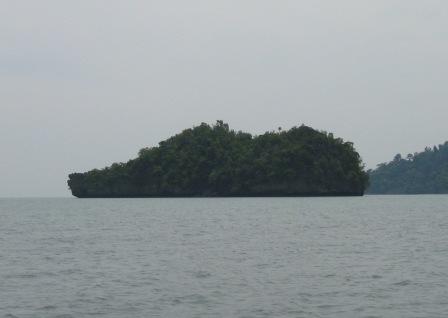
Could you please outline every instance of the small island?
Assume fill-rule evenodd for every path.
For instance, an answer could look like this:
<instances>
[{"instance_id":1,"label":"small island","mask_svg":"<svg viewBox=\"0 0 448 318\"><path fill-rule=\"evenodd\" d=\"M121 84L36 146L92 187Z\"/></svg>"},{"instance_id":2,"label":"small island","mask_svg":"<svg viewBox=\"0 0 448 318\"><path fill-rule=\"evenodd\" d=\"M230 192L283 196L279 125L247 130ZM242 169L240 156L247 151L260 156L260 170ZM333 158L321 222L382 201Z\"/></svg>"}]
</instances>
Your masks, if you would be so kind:
<instances>
[{"instance_id":1,"label":"small island","mask_svg":"<svg viewBox=\"0 0 448 318\"><path fill-rule=\"evenodd\" d=\"M409 154L404 158L398 153L391 162L379 164L375 170L369 170L370 178L370 186L367 193L376 194L448 194L448 141L443 144L432 148L427 146L424 151L417 153Z\"/></svg>"},{"instance_id":2,"label":"small island","mask_svg":"<svg viewBox=\"0 0 448 318\"><path fill-rule=\"evenodd\" d=\"M363 196L368 180L368 175L363 169L362 161L351 142L346 142L330 133L319 131L303 125L286 131L280 129L256 136L246 133L229 129L229 125L219 120L214 125L203 124L186 130L160 143L156 147L140 149L137 157L125 163L115 163L101 170L96 169L83 173L73 173L69 175L68 185L73 195L80 198L166 197L267 196Z\"/></svg>"}]
</instances>

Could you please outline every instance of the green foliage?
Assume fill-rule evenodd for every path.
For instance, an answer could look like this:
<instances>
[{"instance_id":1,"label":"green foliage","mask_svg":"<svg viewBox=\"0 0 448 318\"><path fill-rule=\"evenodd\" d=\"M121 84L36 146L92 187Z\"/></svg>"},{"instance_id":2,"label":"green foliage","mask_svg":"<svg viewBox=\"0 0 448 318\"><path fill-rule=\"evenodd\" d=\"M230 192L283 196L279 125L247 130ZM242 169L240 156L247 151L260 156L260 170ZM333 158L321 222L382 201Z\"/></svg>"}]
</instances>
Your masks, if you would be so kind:
<instances>
[{"instance_id":1,"label":"green foliage","mask_svg":"<svg viewBox=\"0 0 448 318\"><path fill-rule=\"evenodd\" d=\"M448 142L433 148L426 147L423 152L412 154L408 154L404 160L398 153L391 162L378 165L377 170L369 171L370 177L370 185L368 192L374 194L428 194L433 193L435 194L448 193Z\"/></svg>"},{"instance_id":2,"label":"green foliage","mask_svg":"<svg viewBox=\"0 0 448 318\"><path fill-rule=\"evenodd\" d=\"M276 196L299 195L363 195L368 176L364 171L359 154L353 149L353 144L306 126L294 127L288 131L269 132L255 137L250 134L232 130L223 121L218 121L213 127L204 123L159 143L158 147L140 149L137 158L124 163L116 164L101 170L94 170L84 173L70 174L68 184L73 194L78 197L140 197L163 196Z\"/></svg>"}]
</instances>

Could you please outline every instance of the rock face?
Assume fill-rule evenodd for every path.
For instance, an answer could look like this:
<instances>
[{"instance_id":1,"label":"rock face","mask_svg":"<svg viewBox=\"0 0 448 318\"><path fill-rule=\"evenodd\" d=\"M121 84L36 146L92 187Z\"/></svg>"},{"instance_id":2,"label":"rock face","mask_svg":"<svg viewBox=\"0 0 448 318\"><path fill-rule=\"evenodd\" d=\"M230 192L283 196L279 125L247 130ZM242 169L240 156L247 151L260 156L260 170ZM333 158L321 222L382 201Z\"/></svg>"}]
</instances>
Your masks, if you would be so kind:
<instances>
[{"instance_id":1,"label":"rock face","mask_svg":"<svg viewBox=\"0 0 448 318\"><path fill-rule=\"evenodd\" d=\"M378 165L377 169L369 171L370 177L370 184L368 192L374 194L448 194L448 141L443 144L432 148L427 147L423 152L407 155L405 159L398 153L391 162Z\"/></svg>"},{"instance_id":2,"label":"rock face","mask_svg":"<svg viewBox=\"0 0 448 318\"><path fill-rule=\"evenodd\" d=\"M369 177L363 170L362 162L352 143L336 138L331 134L315 130L306 126L294 127L287 131L268 132L258 136L232 130L223 121L219 121L211 126L203 123L159 143L158 147L140 149L138 157L125 163L117 163L100 170L96 169L83 173L74 173L69 175L68 185L74 196L82 198L95 197L145 197L208 196L298 196L363 195Z\"/></svg>"}]
</instances>

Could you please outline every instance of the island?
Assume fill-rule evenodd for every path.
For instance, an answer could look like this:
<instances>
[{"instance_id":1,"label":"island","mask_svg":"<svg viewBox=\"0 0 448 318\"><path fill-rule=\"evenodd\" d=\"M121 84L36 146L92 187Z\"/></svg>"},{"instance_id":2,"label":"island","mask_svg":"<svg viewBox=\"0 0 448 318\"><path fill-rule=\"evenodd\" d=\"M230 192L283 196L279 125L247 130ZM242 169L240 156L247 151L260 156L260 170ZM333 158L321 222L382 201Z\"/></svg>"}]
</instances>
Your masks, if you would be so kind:
<instances>
[{"instance_id":1,"label":"island","mask_svg":"<svg viewBox=\"0 0 448 318\"><path fill-rule=\"evenodd\" d=\"M368 193L375 194L448 194L448 142L438 146L430 147L426 147L424 151L406 155L405 159L398 153L393 160L387 163L379 164L375 170L369 170L370 180L370 185L368 189Z\"/></svg>"},{"instance_id":2,"label":"island","mask_svg":"<svg viewBox=\"0 0 448 318\"><path fill-rule=\"evenodd\" d=\"M248 133L232 130L224 121L218 121L213 125L204 124L185 130L153 147L140 149L137 157L125 163L114 163L109 167L69 175L68 185L73 195L80 198L170 197L287 196L362 196L369 181L359 154L355 151L353 143L334 137L332 133L316 130L304 125L284 131L280 128L255 136Z\"/></svg>"}]
</instances>

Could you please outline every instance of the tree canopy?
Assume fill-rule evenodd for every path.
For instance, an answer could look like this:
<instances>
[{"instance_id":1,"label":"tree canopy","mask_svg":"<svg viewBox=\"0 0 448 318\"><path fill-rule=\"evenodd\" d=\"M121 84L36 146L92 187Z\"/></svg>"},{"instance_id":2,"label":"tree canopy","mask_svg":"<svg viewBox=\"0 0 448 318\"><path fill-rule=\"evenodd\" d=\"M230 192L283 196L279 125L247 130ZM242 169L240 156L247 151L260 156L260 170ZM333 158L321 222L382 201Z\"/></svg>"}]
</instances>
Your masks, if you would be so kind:
<instances>
[{"instance_id":1,"label":"tree canopy","mask_svg":"<svg viewBox=\"0 0 448 318\"><path fill-rule=\"evenodd\" d=\"M426 147L424 151L419 153L409 154L404 158L398 153L391 162L379 164L377 168L369 171L370 177L370 185L368 192L374 194L428 194L432 193L437 194L444 193L448 193L448 141L443 144L432 148Z\"/></svg>"},{"instance_id":2,"label":"tree canopy","mask_svg":"<svg viewBox=\"0 0 448 318\"><path fill-rule=\"evenodd\" d=\"M307 195L363 195L369 176L364 172L361 159L351 143L335 137L330 133L315 130L306 126L294 127L287 131L280 129L255 136L245 132L230 130L228 124L218 120L214 125L203 124L186 130L160 143L156 147L140 149L137 157L125 163L117 163L100 170L96 169L83 173L74 173L69 175L68 185L75 197L141 197L164 196L284 196Z\"/></svg>"}]
</instances>

